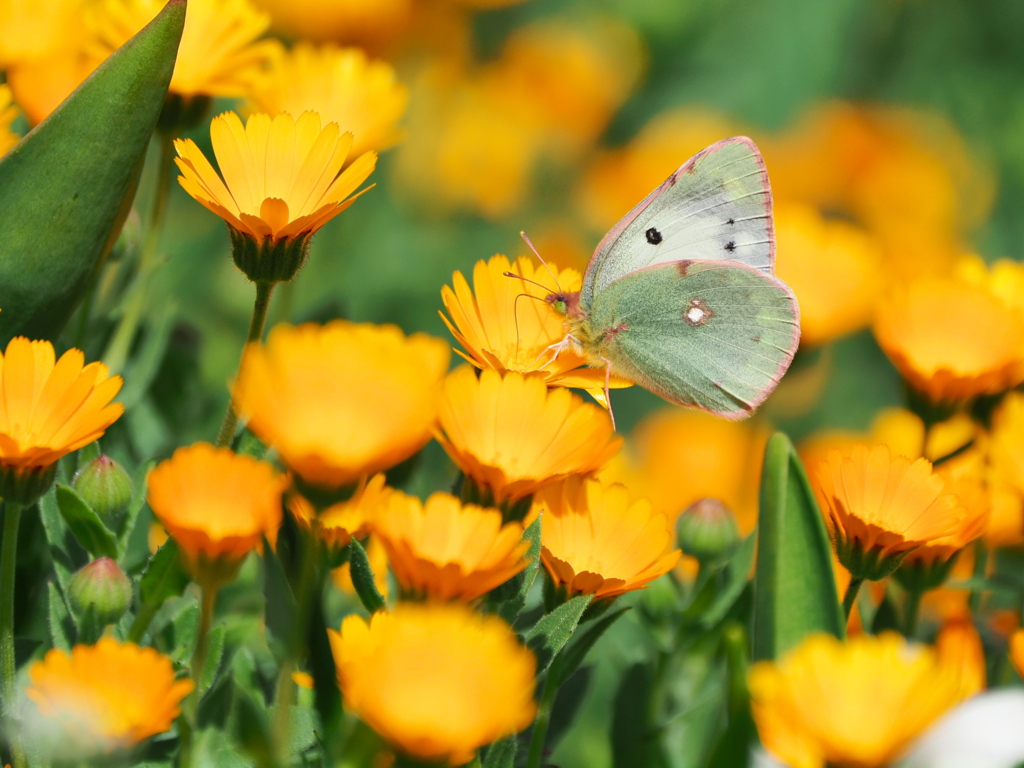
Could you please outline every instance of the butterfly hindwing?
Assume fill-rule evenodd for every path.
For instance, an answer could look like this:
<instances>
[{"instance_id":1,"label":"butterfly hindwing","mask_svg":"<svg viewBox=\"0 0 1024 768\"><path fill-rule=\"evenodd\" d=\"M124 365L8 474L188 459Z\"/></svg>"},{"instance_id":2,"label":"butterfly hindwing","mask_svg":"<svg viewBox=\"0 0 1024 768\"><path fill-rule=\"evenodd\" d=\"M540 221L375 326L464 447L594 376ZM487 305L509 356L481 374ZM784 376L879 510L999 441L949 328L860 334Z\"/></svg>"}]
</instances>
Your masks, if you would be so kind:
<instances>
[{"instance_id":1,"label":"butterfly hindwing","mask_svg":"<svg viewBox=\"0 0 1024 768\"><path fill-rule=\"evenodd\" d=\"M754 143L745 136L720 141L694 156L620 221L600 243L588 267L581 295L584 304L589 304L594 296L628 273L647 267L682 260L731 260L771 276L774 262L774 237L771 214L771 192L764 163Z\"/></svg>"},{"instance_id":2,"label":"butterfly hindwing","mask_svg":"<svg viewBox=\"0 0 1024 768\"><path fill-rule=\"evenodd\" d=\"M792 292L784 283L753 268L727 261L695 261L687 260L643 269L629 274L610 284L595 299L589 315L591 337L585 342L589 351L612 362L612 369L673 403L698 407L729 418L744 418L773 390L795 354L799 336L798 308Z\"/></svg>"}]
</instances>

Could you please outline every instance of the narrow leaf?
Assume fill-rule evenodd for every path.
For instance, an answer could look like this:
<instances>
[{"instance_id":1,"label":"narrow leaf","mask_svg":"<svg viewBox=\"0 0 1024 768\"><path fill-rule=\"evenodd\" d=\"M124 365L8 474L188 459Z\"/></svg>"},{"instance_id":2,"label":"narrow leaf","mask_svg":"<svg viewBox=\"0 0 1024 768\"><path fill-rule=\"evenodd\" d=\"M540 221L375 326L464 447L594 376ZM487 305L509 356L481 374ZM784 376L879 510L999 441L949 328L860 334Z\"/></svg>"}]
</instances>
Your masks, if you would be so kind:
<instances>
[{"instance_id":1,"label":"narrow leaf","mask_svg":"<svg viewBox=\"0 0 1024 768\"><path fill-rule=\"evenodd\" d=\"M578 595L559 606L550 613L542 617L526 635L527 644L534 652L537 657L537 669L538 673L547 668L555 656L565 645L572 636L583 614L592 601L592 595Z\"/></svg>"},{"instance_id":2,"label":"narrow leaf","mask_svg":"<svg viewBox=\"0 0 1024 768\"><path fill-rule=\"evenodd\" d=\"M353 585L364 606L370 613L374 613L385 608L386 604L384 598L377 589L372 568L365 550L357 539L353 539L350 543L350 572Z\"/></svg>"},{"instance_id":3,"label":"narrow leaf","mask_svg":"<svg viewBox=\"0 0 1024 768\"><path fill-rule=\"evenodd\" d=\"M0 285L4 286L3 311L0 315L0 345L19 334L35 338L55 338L79 303L96 269L114 242L131 204L148 145L166 96L184 21L186 0L170 0L154 20L105 61L58 108L0 160Z\"/></svg>"},{"instance_id":4,"label":"narrow leaf","mask_svg":"<svg viewBox=\"0 0 1024 768\"><path fill-rule=\"evenodd\" d=\"M152 557L140 581L140 596L142 605L146 607L159 608L165 600L181 595L191 579L183 570L178 546L173 539L168 539Z\"/></svg>"},{"instance_id":5,"label":"narrow leaf","mask_svg":"<svg viewBox=\"0 0 1024 768\"><path fill-rule=\"evenodd\" d=\"M756 536L750 535L741 545L725 568L725 585L712 602L698 618L699 624L706 629L710 629L723 619L739 598L748 582L756 551Z\"/></svg>"},{"instance_id":6,"label":"narrow leaf","mask_svg":"<svg viewBox=\"0 0 1024 768\"><path fill-rule=\"evenodd\" d=\"M486 754L482 760L483 768L513 768L517 749L517 740L516 736L511 736L492 744L486 749Z\"/></svg>"},{"instance_id":7,"label":"narrow leaf","mask_svg":"<svg viewBox=\"0 0 1024 768\"><path fill-rule=\"evenodd\" d=\"M795 645L810 632L827 632L841 638L845 633L833 572L831 546L822 517L805 472L788 437L777 432L769 441L766 450L760 493L759 534L755 581L753 631L753 656L755 660L775 658Z\"/></svg>"},{"instance_id":8,"label":"narrow leaf","mask_svg":"<svg viewBox=\"0 0 1024 768\"><path fill-rule=\"evenodd\" d=\"M54 487L39 500L40 519L45 533L58 584L62 592L66 592L71 576L75 569L75 565L68 548L70 541L70 534L59 510L56 499L56 490Z\"/></svg>"},{"instance_id":9,"label":"narrow leaf","mask_svg":"<svg viewBox=\"0 0 1024 768\"><path fill-rule=\"evenodd\" d=\"M56 585L52 581L47 583L48 593L48 616L51 639L54 647L69 653L72 643L72 622L69 610Z\"/></svg>"},{"instance_id":10,"label":"narrow leaf","mask_svg":"<svg viewBox=\"0 0 1024 768\"><path fill-rule=\"evenodd\" d=\"M109 531L96 513L71 486L59 485L56 488L56 501L62 517L76 539L94 557L106 557L117 559L119 555L117 541L113 533Z\"/></svg>"}]
</instances>

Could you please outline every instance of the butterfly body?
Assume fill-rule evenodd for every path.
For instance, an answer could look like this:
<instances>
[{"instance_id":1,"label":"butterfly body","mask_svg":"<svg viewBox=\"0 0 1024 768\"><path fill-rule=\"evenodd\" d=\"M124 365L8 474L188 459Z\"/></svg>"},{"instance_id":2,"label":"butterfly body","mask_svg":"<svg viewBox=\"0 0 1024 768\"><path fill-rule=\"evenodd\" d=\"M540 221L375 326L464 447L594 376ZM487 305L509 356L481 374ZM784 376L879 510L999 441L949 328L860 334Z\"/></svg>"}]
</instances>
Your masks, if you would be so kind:
<instances>
[{"instance_id":1,"label":"butterfly body","mask_svg":"<svg viewBox=\"0 0 1024 768\"><path fill-rule=\"evenodd\" d=\"M791 290L773 275L774 251L770 190L762 159L751 141L741 137L720 142L695 156L621 220L602 241L587 267L581 292L551 294L547 301L566 316L569 335L599 364L674 403L701 408L735 420L749 415L772 391L794 357L799 337L798 306Z\"/></svg>"}]
</instances>

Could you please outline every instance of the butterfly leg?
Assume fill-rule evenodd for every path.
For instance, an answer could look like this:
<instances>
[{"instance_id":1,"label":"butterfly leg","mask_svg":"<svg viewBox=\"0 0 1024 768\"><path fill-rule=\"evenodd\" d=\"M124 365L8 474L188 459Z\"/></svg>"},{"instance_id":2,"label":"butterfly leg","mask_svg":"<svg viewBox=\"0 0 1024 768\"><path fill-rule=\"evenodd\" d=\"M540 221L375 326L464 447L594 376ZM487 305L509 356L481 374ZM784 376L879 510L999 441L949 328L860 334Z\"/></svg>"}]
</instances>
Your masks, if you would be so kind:
<instances>
[{"instance_id":1,"label":"butterfly leg","mask_svg":"<svg viewBox=\"0 0 1024 768\"><path fill-rule=\"evenodd\" d=\"M574 343L579 346L580 342L570 334L567 334L562 340L555 344L550 345L543 349L540 353L530 365L531 368L539 362L548 352L553 350L554 354L546 364L556 361L560 354L568 348Z\"/></svg>"},{"instance_id":2,"label":"butterfly leg","mask_svg":"<svg viewBox=\"0 0 1024 768\"><path fill-rule=\"evenodd\" d=\"M611 360L601 357L605 364L605 374L604 393L609 415L612 423L613 431L616 429L616 423L610 399L610 377L612 366Z\"/></svg>"}]
</instances>

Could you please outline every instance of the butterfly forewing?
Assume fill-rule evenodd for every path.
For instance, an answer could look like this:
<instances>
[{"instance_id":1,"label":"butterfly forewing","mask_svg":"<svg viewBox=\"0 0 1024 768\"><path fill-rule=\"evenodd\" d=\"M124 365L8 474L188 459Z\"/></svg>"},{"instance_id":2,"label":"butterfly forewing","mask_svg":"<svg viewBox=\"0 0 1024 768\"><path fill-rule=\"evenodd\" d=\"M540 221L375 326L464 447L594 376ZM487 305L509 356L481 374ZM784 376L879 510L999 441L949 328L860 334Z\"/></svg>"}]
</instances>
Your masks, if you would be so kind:
<instances>
[{"instance_id":1,"label":"butterfly forewing","mask_svg":"<svg viewBox=\"0 0 1024 768\"><path fill-rule=\"evenodd\" d=\"M745 136L723 140L695 155L620 221L600 243L588 267L581 297L584 306L590 306L595 296L621 277L645 267L683 260L724 260L737 262L769 275L773 275L774 241L771 213L771 192L764 163L754 143Z\"/></svg>"},{"instance_id":2,"label":"butterfly forewing","mask_svg":"<svg viewBox=\"0 0 1024 768\"><path fill-rule=\"evenodd\" d=\"M744 418L770 394L793 358L799 338L798 308L793 294L782 282L755 269L727 261L684 261L640 270L620 278L596 296L590 316L593 337L589 342L590 351L611 361L613 371L626 376L671 402L699 407L729 418Z\"/></svg>"}]
</instances>

